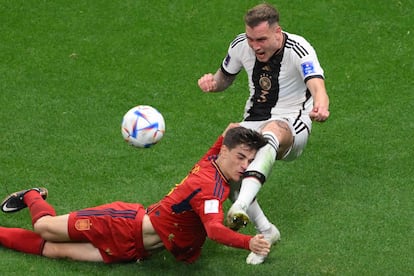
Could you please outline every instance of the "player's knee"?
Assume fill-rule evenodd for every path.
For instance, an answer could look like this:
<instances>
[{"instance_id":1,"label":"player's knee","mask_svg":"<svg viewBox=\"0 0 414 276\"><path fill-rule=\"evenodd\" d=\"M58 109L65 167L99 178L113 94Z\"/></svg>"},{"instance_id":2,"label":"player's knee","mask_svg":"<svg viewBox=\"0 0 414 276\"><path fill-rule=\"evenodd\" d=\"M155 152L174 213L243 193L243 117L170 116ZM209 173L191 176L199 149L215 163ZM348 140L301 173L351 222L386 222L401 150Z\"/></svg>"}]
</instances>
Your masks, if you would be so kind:
<instances>
[{"instance_id":1,"label":"player's knee","mask_svg":"<svg viewBox=\"0 0 414 276\"><path fill-rule=\"evenodd\" d=\"M262 133L268 141L269 145L271 145L277 154L277 159L282 159L288 152L292 146L294 142L294 137L289 125L287 122L279 121L273 121L262 130ZM278 125L276 128L273 126Z\"/></svg>"},{"instance_id":2,"label":"player's knee","mask_svg":"<svg viewBox=\"0 0 414 276\"><path fill-rule=\"evenodd\" d=\"M267 123L262 130L262 133L272 133L281 145L283 145L292 143L293 139L293 134L290 126L288 122L280 120L275 120Z\"/></svg>"},{"instance_id":3,"label":"player's knee","mask_svg":"<svg viewBox=\"0 0 414 276\"><path fill-rule=\"evenodd\" d=\"M33 231L40 235L43 239L47 239L49 235L50 229L49 231L50 225L50 218L52 217L47 216L39 218L33 225Z\"/></svg>"},{"instance_id":4,"label":"player's knee","mask_svg":"<svg viewBox=\"0 0 414 276\"><path fill-rule=\"evenodd\" d=\"M51 242L45 242L42 253L43 256L50 258L65 258L65 257L62 251L59 246L55 243Z\"/></svg>"},{"instance_id":5,"label":"player's knee","mask_svg":"<svg viewBox=\"0 0 414 276\"><path fill-rule=\"evenodd\" d=\"M278 120L274 120L269 122L263 127L262 132L270 132L274 133L274 135L278 136L285 135L286 132L290 132L290 129L288 124L286 121Z\"/></svg>"}]
</instances>

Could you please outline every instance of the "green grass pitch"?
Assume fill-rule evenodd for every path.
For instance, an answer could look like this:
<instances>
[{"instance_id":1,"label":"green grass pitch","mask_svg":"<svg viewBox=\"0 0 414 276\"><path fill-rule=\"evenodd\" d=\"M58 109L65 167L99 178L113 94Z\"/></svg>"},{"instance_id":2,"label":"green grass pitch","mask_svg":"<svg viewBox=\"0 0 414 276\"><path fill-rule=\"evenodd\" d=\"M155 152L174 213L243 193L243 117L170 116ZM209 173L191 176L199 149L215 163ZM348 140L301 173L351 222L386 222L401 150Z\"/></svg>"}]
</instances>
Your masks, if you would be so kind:
<instances>
[{"instance_id":1,"label":"green grass pitch","mask_svg":"<svg viewBox=\"0 0 414 276\"><path fill-rule=\"evenodd\" d=\"M242 18L246 10L261 1L212 0L208 1L165 1L118 0L86 1L0 0L0 198L17 190L40 185L49 188L49 202L55 206L58 214L81 208L118 200L149 204L158 200L183 178L229 122L239 121L247 94L244 72L226 93L209 95L198 90L197 80L202 74L215 71L226 53L228 43L244 29ZM281 229L282 239L262 266L249 266L244 262L248 252L227 247L207 241L200 260L192 265L177 263L168 252L163 252L142 263L111 265L54 260L19 253L0 247L0 273L7 275L266 275L414 275L414 208L413 169L414 99L413 95L414 53L414 5L412 1L319 1L271 1L280 9L282 26L286 31L303 35L315 46L326 73L326 83L331 102L331 117L325 124L315 124L309 143L302 157L291 163L277 163L269 180L258 195L267 216ZM166 133L161 142L151 149L139 150L128 146L122 139L120 128L121 118L128 109L137 104L148 104L160 109L166 120ZM0 214L0 226L31 228L27 210L12 215ZM243 232L253 234L254 228L249 226Z\"/></svg>"}]
</instances>

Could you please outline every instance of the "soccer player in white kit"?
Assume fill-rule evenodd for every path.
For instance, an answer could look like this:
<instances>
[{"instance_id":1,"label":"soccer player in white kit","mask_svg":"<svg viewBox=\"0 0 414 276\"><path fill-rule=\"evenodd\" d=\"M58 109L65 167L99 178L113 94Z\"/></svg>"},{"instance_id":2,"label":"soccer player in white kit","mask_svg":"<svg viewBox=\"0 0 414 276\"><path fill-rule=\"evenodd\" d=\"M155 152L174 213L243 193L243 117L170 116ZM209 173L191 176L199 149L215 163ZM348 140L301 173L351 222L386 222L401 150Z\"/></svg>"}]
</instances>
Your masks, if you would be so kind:
<instances>
[{"instance_id":1,"label":"soccer player in white kit","mask_svg":"<svg viewBox=\"0 0 414 276\"><path fill-rule=\"evenodd\" d=\"M209 73L201 77L198 81L199 88L205 92L221 92L231 85L240 71L244 68L248 76L250 95L246 102L242 126L261 131L268 140L268 144L257 152L256 158L249 166L243 179L237 199L228 212L227 218L231 227L237 229L246 224L250 219L254 224L257 230L272 244L279 240L280 234L277 228L266 217L257 202L256 196L261 187L268 177L275 161L280 160L290 161L296 159L304 149L311 131L312 121L323 122L329 118L329 101L324 82L324 72L320 65L315 50L303 37L283 31L279 23L279 13L274 7L268 4L260 4L249 10L245 16L245 33L240 34L231 42L221 66L215 74ZM250 264L260 264L267 258L251 252L245 261Z\"/></svg>"}]
</instances>

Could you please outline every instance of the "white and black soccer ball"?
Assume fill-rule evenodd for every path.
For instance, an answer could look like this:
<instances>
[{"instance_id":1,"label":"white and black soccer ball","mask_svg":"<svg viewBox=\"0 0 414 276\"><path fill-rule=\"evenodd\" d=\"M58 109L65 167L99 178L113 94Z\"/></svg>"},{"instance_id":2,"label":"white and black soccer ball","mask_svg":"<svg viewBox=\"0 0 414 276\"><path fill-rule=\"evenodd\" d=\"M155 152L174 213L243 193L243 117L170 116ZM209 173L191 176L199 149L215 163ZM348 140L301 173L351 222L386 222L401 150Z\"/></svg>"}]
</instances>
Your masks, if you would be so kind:
<instances>
[{"instance_id":1,"label":"white and black soccer ball","mask_svg":"<svg viewBox=\"0 0 414 276\"><path fill-rule=\"evenodd\" d=\"M121 130L123 138L127 142L131 145L140 148L146 148L150 147L160 141L163 136L165 132L165 123L164 119L162 115L158 110L151 106L147 105L139 105L132 108L124 115L121 126Z\"/></svg>"}]
</instances>

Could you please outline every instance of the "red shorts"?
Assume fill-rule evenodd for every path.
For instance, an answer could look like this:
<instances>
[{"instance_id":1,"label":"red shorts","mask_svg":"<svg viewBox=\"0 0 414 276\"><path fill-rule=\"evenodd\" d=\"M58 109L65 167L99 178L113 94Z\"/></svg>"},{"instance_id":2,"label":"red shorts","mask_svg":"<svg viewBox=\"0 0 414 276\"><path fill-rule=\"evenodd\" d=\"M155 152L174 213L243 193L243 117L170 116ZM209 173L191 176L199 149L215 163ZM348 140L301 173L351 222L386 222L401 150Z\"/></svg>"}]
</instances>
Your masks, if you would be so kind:
<instances>
[{"instance_id":1,"label":"red shorts","mask_svg":"<svg viewBox=\"0 0 414 276\"><path fill-rule=\"evenodd\" d=\"M117 202L85 209L70 213L68 221L68 232L71 240L77 242L89 242L99 249L105 263L128 262L143 259L149 255L145 249L143 244L142 233L142 223L145 212L144 207L140 204Z\"/></svg>"}]
</instances>

